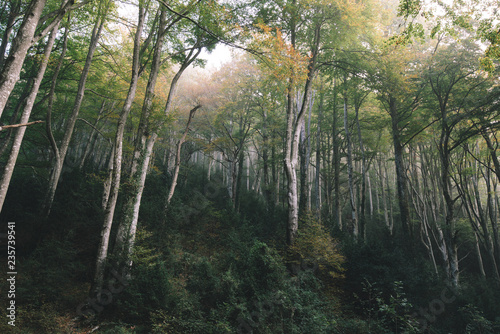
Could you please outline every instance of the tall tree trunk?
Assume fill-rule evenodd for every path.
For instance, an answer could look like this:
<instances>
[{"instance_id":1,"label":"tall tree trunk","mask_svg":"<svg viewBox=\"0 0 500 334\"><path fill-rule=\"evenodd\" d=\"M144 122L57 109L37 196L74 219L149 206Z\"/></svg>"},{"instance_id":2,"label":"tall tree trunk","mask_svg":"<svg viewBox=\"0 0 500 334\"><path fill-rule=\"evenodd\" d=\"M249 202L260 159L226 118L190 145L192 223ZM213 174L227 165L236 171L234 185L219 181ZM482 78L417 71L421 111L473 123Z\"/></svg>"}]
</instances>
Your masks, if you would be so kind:
<instances>
[{"instance_id":1,"label":"tall tree trunk","mask_svg":"<svg viewBox=\"0 0 500 334\"><path fill-rule=\"evenodd\" d=\"M492 247L492 256L497 266L496 271L497 280L500 280L499 273L498 264L500 260L500 249L498 233L498 224L497 220L498 210L495 206L494 202L494 198L493 194L496 194L496 184L491 185L492 182L491 177L490 170L486 171L487 196L487 200L488 214L490 221L492 229L491 228L492 240L491 239Z\"/></svg>"},{"instance_id":2,"label":"tall tree trunk","mask_svg":"<svg viewBox=\"0 0 500 334\"><path fill-rule=\"evenodd\" d=\"M238 212L240 209L241 196L242 184L243 171L244 157L244 151L242 147L239 153L238 163L237 180L236 178L235 196L235 207Z\"/></svg>"},{"instance_id":3,"label":"tall tree trunk","mask_svg":"<svg viewBox=\"0 0 500 334\"><path fill-rule=\"evenodd\" d=\"M52 151L55 157L59 157L59 149L53 135L52 128L52 115L55 93L56 86L59 74L63 64L67 49L67 46L69 30L71 19L69 15L67 25L63 39L63 44L61 53L55 70L52 78L50 91L48 98L48 104L46 116L46 133L50 143Z\"/></svg>"},{"instance_id":4,"label":"tall tree trunk","mask_svg":"<svg viewBox=\"0 0 500 334\"><path fill-rule=\"evenodd\" d=\"M172 181L168 194L166 202L165 209L167 208L170 203L171 199L172 198L177 184L177 180L180 168L181 160L181 151L182 145L185 141L187 135L189 131L189 127L196 111L202 106L198 105L190 110L189 114L184 133L183 134L177 143L176 147L175 166L173 174Z\"/></svg>"},{"instance_id":5,"label":"tall tree trunk","mask_svg":"<svg viewBox=\"0 0 500 334\"><path fill-rule=\"evenodd\" d=\"M488 133L484 130L482 132L483 139L484 138L488 148L494 168L494 171L497 177L497 181L500 181L500 162L498 158L497 153L498 143L494 146L490 138ZM494 245L497 261L500 261L500 237L499 232L498 223L496 219L490 219L491 223ZM488 194L491 195L491 191L488 191ZM495 193L495 197L497 197L496 192Z\"/></svg>"},{"instance_id":6,"label":"tall tree trunk","mask_svg":"<svg viewBox=\"0 0 500 334\"><path fill-rule=\"evenodd\" d=\"M374 207L373 200L372 186L371 183L370 173L369 171L366 175L366 179L368 187L369 201L370 214L370 218L373 218Z\"/></svg>"},{"instance_id":7,"label":"tall tree trunk","mask_svg":"<svg viewBox=\"0 0 500 334\"><path fill-rule=\"evenodd\" d=\"M333 162L333 205L333 211L336 223L338 228L342 229L342 219L340 203L340 162L341 158L340 151L340 140L339 135L340 131L337 129L340 127L338 123L337 102L337 92L335 80L334 79L333 100L333 126L332 130ZM328 193L332 193L329 190Z\"/></svg>"},{"instance_id":8,"label":"tall tree trunk","mask_svg":"<svg viewBox=\"0 0 500 334\"><path fill-rule=\"evenodd\" d=\"M410 229L410 220L406 181L405 170L403 156L403 145L401 139L401 133L399 121L399 116L396 103L396 99L390 96L389 101L389 112L391 117L392 135L394 150L394 158L396 174L396 183L400 216L403 235L407 236L411 236Z\"/></svg>"},{"instance_id":9,"label":"tall tree trunk","mask_svg":"<svg viewBox=\"0 0 500 334\"><path fill-rule=\"evenodd\" d=\"M437 278L439 273L434 253L434 248L430 236L429 211L426 202L424 199L425 194L423 192L421 188L421 183L419 179L418 162L416 157L418 153L414 149L414 159L410 163L412 174L412 179L414 186L409 182L409 184L414 194L411 197L414 209L415 212L420 221L420 239L427 251L430 260L432 263ZM422 178L425 179L427 175L424 175L423 161L421 160L420 162Z\"/></svg>"},{"instance_id":10,"label":"tall tree trunk","mask_svg":"<svg viewBox=\"0 0 500 334\"><path fill-rule=\"evenodd\" d=\"M312 84L316 71L316 64L321 37L321 23L317 23L315 27L314 36L311 49L311 56L308 63L307 76L304 87L304 95L300 110L296 113L298 117L294 118L293 107L293 99L294 87L293 72L289 80L288 87L287 116L287 126L286 135L285 156L284 160L288 186L287 192L288 202L287 245L292 245L298 233L298 222L299 216L297 180L296 169L298 161L300 132L305 113L311 98L312 90ZM295 50L296 44L296 30L295 14L292 12L291 33L291 45ZM295 10L296 0L292 0L294 10Z\"/></svg>"},{"instance_id":11,"label":"tall tree trunk","mask_svg":"<svg viewBox=\"0 0 500 334\"><path fill-rule=\"evenodd\" d=\"M271 184L269 176L269 156L268 152L269 140L268 128L267 121L268 123L267 111L263 107L262 138L262 158L263 166L264 188L264 194L266 205L268 208L272 202L271 198L272 194Z\"/></svg>"},{"instance_id":12,"label":"tall tree trunk","mask_svg":"<svg viewBox=\"0 0 500 334\"><path fill-rule=\"evenodd\" d=\"M299 206L299 216L305 213L306 210L310 210L310 204L309 190L308 192L309 186L309 166L311 149L310 148L310 123L311 117L312 107L314 100L314 96L312 96L309 100L308 106L309 114L307 125L306 128L305 117L302 120L302 124L300 125L299 153L300 155L300 188L299 195L300 193ZM300 103L298 103L298 109L300 109ZM313 95L315 94L312 91L311 93Z\"/></svg>"},{"instance_id":13,"label":"tall tree trunk","mask_svg":"<svg viewBox=\"0 0 500 334\"><path fill-rule=\"evenodd\" d=\"M20 13L21 4L21 0L11 0L9 7L9 12L4 32L0 46L0 69L2 69L5 61L5 55L8 45L10 41L10 37L13 31L15 21ZM7 5L4 5L4 10L7 10Z\"/></svg>"},{"instance_id":14,"label":"tall tree trunk","mask_svg":"<svg viewBox=\"0 0 500 334\"><path fill-rule=\"evenodd\" d=\"M112 175L114 169L114 165L115 161L114 158L115 152L115 148L113 145L110 158L108 162L108 172L108 176L106 179L103 184L103 192L101 202L101 207L106 214L106 211L111 193L112 187L112 179L109 175Z\"/></svg>"},{"instance_id":15,"label":"tall tree trunk","mask_svg":"<svg viewBox=\"0 0 500 334\"><path fill-rule=\"evenodd\" d=\"M306 154L307 156L306 132L305 125L305 118L303 118L301 124L299 125L300 129L299 144L299 180L299 216L301 216L305 213L306 209L307 197L307 161ZM300 105L296 108L300 111Z\"/></svg>"},{"instance_id":16,"label":"tall tree trunk","mask_svg":"<svg viewBox=\"0 0 500 334\"><path fill-rule=\"evenodd\" d=\"M321 128L322 116L324 101L323 83L321 83L320 94L320 101L318 113L318 118L316 138L316 148L315 165L316 163L315 170L315 209L317 218L321 220L321 191L320 186L321 164Z\"/></svg>"},{"instance_id":17,"label":"tall tree trunk","mask_svg":"<svg viewBox=\"0 0 500 334\"><path fill-rule=\"evenodd\" d=\"M124 216L118 228L115 246L115 252L119 261L118 266L129 272L132 263L130 259L136 235L139 212L141 201L151 157L156 139L158 138L157 129L153 129L150 120L152 109L155 88L161 64L161 54L165 36L167 31L166 12L166 8L162 5L158 27L158 37L155 45L151 68L143 104L141 119L138 130L136 143L134 151L134 159L132 163L132 170L130 182L132 185L130 194L124 206ZM185 69L191 65L201 52L201 47L195 44L178 71L174 76L171 82L167 99L164 110L165 115L169 115L172 100L174 96L178 82ZM181 19L178 17L174 22ZM170 21L169 25L174 24Z\"/></svg>"},{"instance_id":18,"label":"tall tree trunk","mask_svg":"<svg viewBox=\"0 0 500 334\"><path fill-rule=\"evenodd\" d=\"M44 49L44 54L36 77L34 80L33 85L26 101L20 122L22 124L28 123L38 91L46 70L57 33L59 24L58 24L53 28L48 41ZM0 182L0 211L2 210L5 199L10 182L17 159L21 146L22 141L26 130L26 126L21 126L17 131L15 136L13 145Z\"/></svg>"},{"instance_id":19,"label":"tall tree trunk","mask_svg":"<svg viewBox=\"0 0 500 334\"><path fill-rule=\"evenodd\" d=\"M271 168L272 180L273 190L274 202L275 206L279 206L280 196L279 192L280 188L280 177L279 172L277 169L277 164L276 149L275 145L272 145L271 150Z\"/></svg>"},{"instance_id":20,"label":"tall tree trunk","mask_svg":"<svg viewBox=\"0 0 500 334\"><path fill-rule=\"evenodd\" d=\"M361 175L362 179L361 182L361 201L360 205L359 226L359 237L364 240L366 237L366 219L365 215L366 197L366 187L367 171L366 160L361 131L359 120L359 111L360 105L356 102L355 109L355 117L358 135L358 140L360 148L361 154Z\"/></svg>"},{"instance_id":21,"label":"tall tree trunk","mask_svg":"<svg viewBox=\"0 0 500 334\"><path fill-rule=\"evenodd\" d=\"M129 183L131 184L130 191L127 195L123 210L124 214L118 228L114 250L118 260L117 268L128 270L130 265L129 256L133 246L141 199L147 172L149 161L154 143L157 137L155 133L149 134L151 126L149 123L152 109L155 88L161 63L161 54L165 36L164 32L166 25L166 17L167 9L161 5L157 30L157 37L152 59L150 72L143 102L140 121L137 132Z\"/></svg>"},{"instance_id":22,"label":"tall tree trunk","mask_svg":"<svg viewBox=\"0 0 500 334\"><path fill-rule=\"evenodd\" d=\"M132 65L132 72L128 92L118 120L117 128L114 141L113 152L111 159L108 177L105 183L105 190L109 189L109 194L104 193L103 206L105 203L104 212L104 219L100 234L101 238L96 261L96 267L93 282L90 293L94 293L101 290L104 280L106 263L108 255L109 241L121 180L122 161L123 151L123 140L127 119L130 113L133 101L135 97L140 73L140 61L142 33L145 20L146 11L142 2L139 3L138 21L134 39L134 43Z\"/></svg>"},{"instance_id":23,"label":"tall tree trunk","mask_svg":"<svg viewBox=\"0 0 500 334\"><path fill-rule=\"evenodd\" d=\"M484 245L489 257L491 268L492 274L495 279L500 283L500 275L496 261L493 241L490 232L488 228L488 221L487 214L484 210L481 202L479 188L478 179L478 175L474 175L471 179L475 197L479 220L478 220L482 230L483 234ZM490 183L488 178L486 174L482 171L476 160L476 170L479 169L484 176L487 187L488 194L487 203L487 208L490 201L491 193ZM479 147L477 147L477 151L479 151Z\"/></svg>"},{"instance_id":24,"label":"tall tree trunk","mask_svg":"<svg viewBox=\"0 0 500 334\"><path fill-rule=\"evenodd\" d=\"M476 252L478 259L479 270L482 277L486 279L486 275L483 262L479 240L477 233L474 231L475 240L475 244Z\"/></svg>"},{"instance_id":25,"label":"tall tree trunk","mask_svg":"<svg viewBox=\"0 0 500 334\"><path fill-rule=\"evenodd\" d=\"M380 158L378 159L379 171L379 177L381 193L383 210L384 210L384 219L386 226L388 229L391 235L393 234L393 230L392 225L389 219L388 208L387 198L386 193L387 189L385 187L385 181L387 177L385 171L382 167L382 159Z\"/></svg>"},{"instance_id":26,"label":"tall tree trunk","mask_svg":"<svg viewBox=\"0 0 500 334\"><path fill-rule=\"evenodd\" d=\"M452 188L450 180L450 154L449 141L451 133L451 129L448 127L446 111L442 109L442 123L440 140L439 145L439 150L441 166L441 181L446 210L445 221L446 228L444 232L443 236L447 250L447 262L446 266L448 279L452 286L456 289L459 285L459 273L458 250L456 224L455 212L454 207L455 200L452 193Z\"/></svg>"},{"instance_id":27,"label":"tall tree trunk","mask_svg":"<svg viewBox=\"0 0 500 334\"><path fill-rule=\"evenodd\" d=\"M32 85L34 80L32 79L28 80L24 87L22 92L17 102L10 120L9 124L14 124L19 123L18 118L19 114L23 108L26 100L31 90ZM12 135L16 128L8 128L8 132L2 140L4 141L0 148L0 156L2 156L9 146L11 139ZM33 70L37 70L34 67L36 66L33 66Z\"/></svg>"},{"instance_id":28,"label":"tall tree trunk","mask_svg":"<svg viewBox=\"0 0 500 334\"><path fill-rule=\"evenodd\" d=\"M387 200L389 228L392 236L393 232L394 234L394 220L393 207L392 194L391 187L389 179L389 175L387 165L385 162L384 167L384 176L385 184L387 195Z\"/></svg>"},{"instance_id":29,"label":"tall tree trunk","mask_svg":"<svg viewBox=\"0 0 500 334\"><path fill-rule=\"evenodd\" d=\"M297 143L294 143L294 125L293 98L293 82L290 82L289 87L287 110L286 148L284 161L287 180L288 219L287 234L287 242L290 246L295 239L298 229L298 200L297 187L296 162L293 158L293 151L298 150Z\"/></svg>"},{"instance_id":30,"label":"tall tree trunk","mask_svg":"<svg viewBox=\"0 0 500 334\"><path fill-rule=\"evenodd\" d=\"M49 186L47 190L41 212L42 217L48 217L50 212L66 156L73 133L75 125L85 93L85 87L93 57L101 34L110 5L110 2L100 3L99 13L93 28L90 44L85 63L79 82L78 88L72 111L66 122L66 128L59 150L59 154L56 155L49 182Z\"/></svg>"},{"instance_id":31,"label":"tall tree trunk","mask_svg":"<svg viewBox=\"0 0 500 334\"><path fill-rule=\"evenodd\" d=\"M20 73L24 63L24 61L29 49L32 45L32 41L43 9L46 3L46 0L32 0L27 9L22 22L13 41L7 58L3 63L0 74L0 118L7 103L9 97L16 83L19 79Z\"/></svg>"},{"instance_id":32,"label":"tall tree trunk","mask_svg":"<svg viewBox=\"0 0 500 334\"><path fill-rule=\"evenodd\" d=\"M346 89L345 89L343 98L344 104L344 124L345 136L347 144L347 161L348 177L349 197L350 201L351 217L352 232L355 237L358 237L359 229L356 208L355 194L354 187L353 172L352 149L351 135L350 134L348 120L347 95ZM344 78L344 82L346 85L346 78Z\"/></svg>"}]
</instances>

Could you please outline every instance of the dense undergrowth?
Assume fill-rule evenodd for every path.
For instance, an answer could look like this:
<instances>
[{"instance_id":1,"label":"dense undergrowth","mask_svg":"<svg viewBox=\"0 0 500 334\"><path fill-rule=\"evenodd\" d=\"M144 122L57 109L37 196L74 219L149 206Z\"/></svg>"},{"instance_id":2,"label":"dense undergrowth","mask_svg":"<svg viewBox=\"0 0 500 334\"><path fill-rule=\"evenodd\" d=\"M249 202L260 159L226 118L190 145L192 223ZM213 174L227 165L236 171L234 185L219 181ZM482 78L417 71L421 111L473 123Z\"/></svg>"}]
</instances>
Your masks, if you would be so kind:
<instances>
[{"instance_id":1,"label":"dense undergrowth","mask_svg":"<svg viewBox=\"0 0 500 334\"><path fill-rule=\"evenodd\" d=\"M495 284L471 274L463 274L461 291L451 291L435 273L423 251L397 236L390 236L375 216L369 225L371 239L361 243L334 228L326 216L321 223L310 214L301 221L299 238L292 250L284 246L286 211L282 206L269 206L256 194L242 190L237 210L233 207L216 175L212 181L206 180L204 170L192 167L185 170L177 192L166 213L163 208L169 179L161 171L150 174L142 202L139 233L134 255L132 278L125 288L113 294L111 301L87 320L78 317L78 308L87 298L102 219L100 206L101 182L99 175L75 171L65 175L48 221L37 220L37 199L42 197L42 183L36 176L18 173L12 184L1 220L16 221L18 253L18 278L16 296L18 311L15 329L0 322L0 333L87 333L94 329L94 333L344 333L500 333L500 291ZM2 280L2 299L7 284Z\"/></svg>"}]
</instances>

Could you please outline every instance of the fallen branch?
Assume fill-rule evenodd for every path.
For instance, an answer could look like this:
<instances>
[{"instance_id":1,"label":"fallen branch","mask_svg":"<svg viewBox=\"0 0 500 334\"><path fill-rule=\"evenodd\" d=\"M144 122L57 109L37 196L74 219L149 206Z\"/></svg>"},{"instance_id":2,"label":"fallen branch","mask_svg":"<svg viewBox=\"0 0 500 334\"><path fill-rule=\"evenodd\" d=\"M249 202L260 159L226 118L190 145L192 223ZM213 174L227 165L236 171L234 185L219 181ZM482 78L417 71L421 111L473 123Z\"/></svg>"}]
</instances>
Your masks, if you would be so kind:
<instances>
[{"instance_id":1,"label":"fallen branch","mask_svg":"<svg viewBox=\"0 0 500 334\"><path fill-rule=\"evenodd\" d=\"M0 126L0 131L2 131L9 128L16 128L25 126L29 126L35 124L42 123L45 121L37 120L39 121L35 121L27 123L18 124L8 125Z\"/></svg>"}]
</instances>

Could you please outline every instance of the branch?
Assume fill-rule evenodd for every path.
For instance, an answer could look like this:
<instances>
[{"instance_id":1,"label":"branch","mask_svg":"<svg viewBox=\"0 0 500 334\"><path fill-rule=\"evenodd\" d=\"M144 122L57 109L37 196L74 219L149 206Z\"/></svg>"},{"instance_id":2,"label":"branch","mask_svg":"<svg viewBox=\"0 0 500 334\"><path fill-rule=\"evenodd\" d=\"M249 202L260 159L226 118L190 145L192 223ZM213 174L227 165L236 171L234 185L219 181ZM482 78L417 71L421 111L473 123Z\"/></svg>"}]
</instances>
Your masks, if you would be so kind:
<instances>
[{"instance_id":1,"label":"branch","mask_svg":"<svg viewBox=\"0 0 500 334\"><path fill-rule=\"evenodd\" d=\"M409 138L402 146L403 147L404 147L408 144L418 135L433 124L441 119L441 117L438 118L434 120L430 123L418 131Z\"/></svg>"},{"instance_id":2,"label":"branch","mask_svg":"<svg viewBox=\"0 0 500 334\"><path fill-rule=\"evenodd\" d=\"M260 56L264 55L264 53L263 52L259 52L253 49L249 49L231 42L223 39L222 37L218 36L214 33L197 22L193 19L183 14L176 11L167 4L165 0L158 0L161 4L165 6L169 11L193 23L194 24L203 31L205 32L218 41L222 43L231 47L243 50L255 55Z\"/></svg>"},{"instance_id":3,"label":"branch","mask_svg":"<svg viewBox=\"0 0 500 334\"><path fill-rule=\"evenodd\" d=\"M55 17L53 21L32 39L32 46L45 36L53 29L55 25L59 23L67 12L78 9L91 2L91 0L85 0L80 3L76 4L75 5L73 0L72 0L67 2L58 10L53 12L42 18L39 22L44 22L50 18Z\"/></svg>"},{"instance_id":4,"label":"branch","mask_svg":"<svg viewBox=\"0 0 500 334\"><path fill-rule=\"evenodd\" d=\"M44 123L44 121L39 120L37 121L30 122L28 123L24 123L9 125L0 126L0 131L2 131L9 128L16 128L20 127L33 125L35 124Z\"/></svg>"},{"instance_id":5,"label":"branch","mask_svg":"<svg viewBox=\"0 0 500 334\"><path fill-rule=\"evenodd\" d=\"M110 138L106 137L98 128L86 120L82 118L77 118L77 120L83 121L85 123L95 130L98 133L105 139L109 142L112 147L113 145L113 144Z\"/></svg>"}]
</instances>

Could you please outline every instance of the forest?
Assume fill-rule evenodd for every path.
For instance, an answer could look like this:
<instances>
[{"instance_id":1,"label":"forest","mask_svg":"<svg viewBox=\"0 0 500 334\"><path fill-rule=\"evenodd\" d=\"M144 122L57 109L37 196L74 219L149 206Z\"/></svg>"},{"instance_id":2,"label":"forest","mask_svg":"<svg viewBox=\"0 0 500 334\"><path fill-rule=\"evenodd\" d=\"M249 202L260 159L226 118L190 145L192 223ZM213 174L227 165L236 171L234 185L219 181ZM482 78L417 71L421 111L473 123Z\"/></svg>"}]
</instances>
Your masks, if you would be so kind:
<instances>
[{"instance_id":1,"label":"forest","mask_svg":"<svg viewBox=\"0 0 500 334\"><path fill-rule=\"evenodd\" d=\"M0 333L122 333L269 334L500 333L500 0L477 0L0 0L0 273ZM220 49L232 52L228 60L219 55Z\"/></svg>"}]
</instances>

